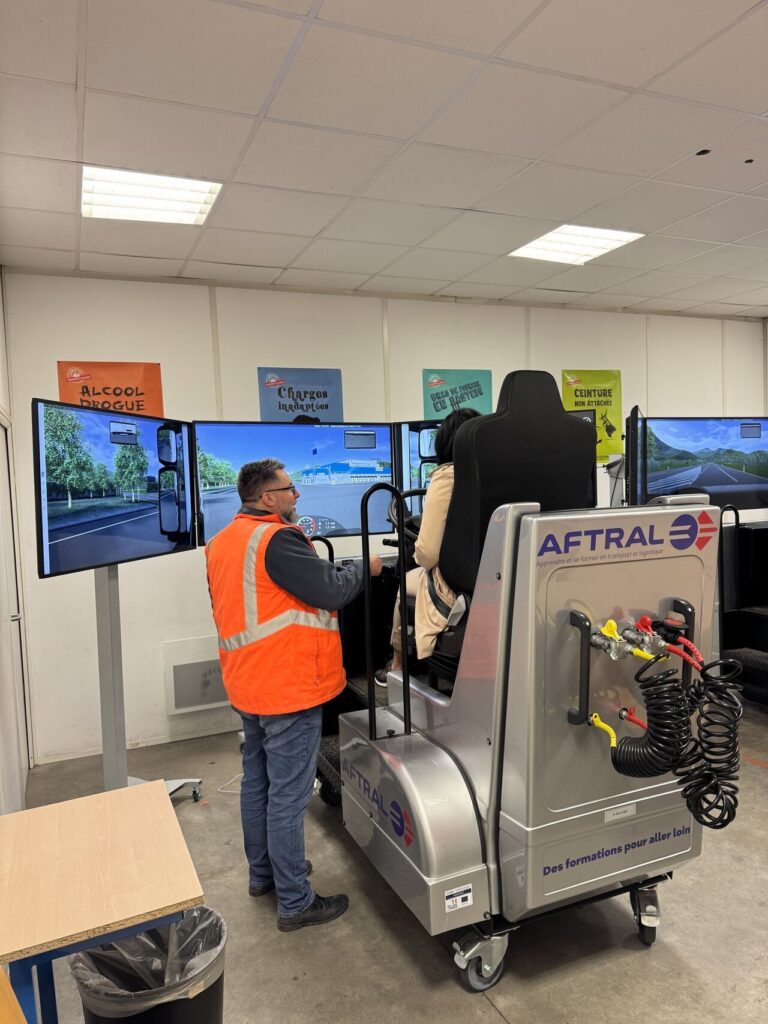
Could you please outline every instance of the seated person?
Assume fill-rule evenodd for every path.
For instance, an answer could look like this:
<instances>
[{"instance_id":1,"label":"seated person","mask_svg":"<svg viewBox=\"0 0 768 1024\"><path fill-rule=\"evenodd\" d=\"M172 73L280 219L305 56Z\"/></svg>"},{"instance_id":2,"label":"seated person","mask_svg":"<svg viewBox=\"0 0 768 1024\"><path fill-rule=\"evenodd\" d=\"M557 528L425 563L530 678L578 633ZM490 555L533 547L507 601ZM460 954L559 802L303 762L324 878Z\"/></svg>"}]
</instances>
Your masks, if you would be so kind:
<instances>
[{"instance_id":1,"label":"seated person","mask_svg":"<svg viewBox=\"0 0 768 1024\"><path fill-rule=\"evenodd\" d=\"M456 432L461 424L480 414L470 408L462 408L452 412L442 421L435 438L435 454L438 465L431 477L426 493L418 539L415 545L415 560L419 566L406 574L407 594L416 598L414 625L417 657L421 660L429 657L433 652L437 636L445 629L447 618L457 597L441 576L438 560L454 483L453 444ZM390 668L397 671L402 665L399 598L395 603L391 641L394 653ZM387 668L376 673L376 681L385 685Z\"/></svg>"}]
</instances>

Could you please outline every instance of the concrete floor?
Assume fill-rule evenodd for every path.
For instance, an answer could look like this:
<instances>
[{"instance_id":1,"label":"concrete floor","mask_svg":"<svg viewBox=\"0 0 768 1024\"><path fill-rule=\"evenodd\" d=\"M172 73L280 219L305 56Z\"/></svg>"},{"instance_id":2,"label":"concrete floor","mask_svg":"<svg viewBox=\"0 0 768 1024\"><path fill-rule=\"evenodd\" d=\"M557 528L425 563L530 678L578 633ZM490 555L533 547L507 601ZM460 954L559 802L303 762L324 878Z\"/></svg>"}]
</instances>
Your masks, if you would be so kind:
<instances>
[{"instance_id":1,"label":"concrete floor","mask_svg":"<svg viewBox=\"0 0 768 1024\"><path fill-rule=\"evenodd\" d=\"M505 976L490 992L473 996L459 986L449 946L454 936L430 938L370 865L342 827L338 815L313 796L307 818L307 852L316 867L312 882L323 895L344 891L351 897L350 911L331 925L283 935L276 930L274 897L248 898L237 797L216 792L240 770L237 735L230 734L129 751L129 772L146 778L204 776L204 800L196 804L187 796L173 801L209 904L223 914L229 929L225 981L225 1024L357 1024L382 1020L388 1024L501 1022L535 1024L647 1024L686 1024L737 1021L741 1024L766 1024L768 1014L768 713L750 705L742 727L743 765L738 819L724 833L706 833L703 857L683 867L661 889L663 920L654 947L640 945L627 898L612 900L529 924L511 937ZM28 783L28 806L39 806L100 790L101 759L87 758L33 769ZM65 963L56 966L61 1024L82 1022L81 1006Z\"/></svg>"}]
</instances>

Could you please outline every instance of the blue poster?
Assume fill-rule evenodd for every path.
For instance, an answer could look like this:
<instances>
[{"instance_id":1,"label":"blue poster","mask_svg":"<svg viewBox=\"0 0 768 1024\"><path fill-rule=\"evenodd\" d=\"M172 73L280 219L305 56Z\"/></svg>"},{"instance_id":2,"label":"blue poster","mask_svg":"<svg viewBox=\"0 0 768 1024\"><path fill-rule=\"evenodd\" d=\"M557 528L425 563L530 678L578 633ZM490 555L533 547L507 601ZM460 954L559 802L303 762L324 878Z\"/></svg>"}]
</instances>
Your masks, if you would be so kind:
<instances>
[{"instance_id":1,"label":"blue poster","mask_svg":"<svg viewBox=\"0 0 768 1024\"><path fill-rule=\"evenodd\" d=\"M271 421L291 422L302 416L299 422L343 422L343 403L341 369L258 367L260 418L263 422Z\"/></svg>"}]
</instances>

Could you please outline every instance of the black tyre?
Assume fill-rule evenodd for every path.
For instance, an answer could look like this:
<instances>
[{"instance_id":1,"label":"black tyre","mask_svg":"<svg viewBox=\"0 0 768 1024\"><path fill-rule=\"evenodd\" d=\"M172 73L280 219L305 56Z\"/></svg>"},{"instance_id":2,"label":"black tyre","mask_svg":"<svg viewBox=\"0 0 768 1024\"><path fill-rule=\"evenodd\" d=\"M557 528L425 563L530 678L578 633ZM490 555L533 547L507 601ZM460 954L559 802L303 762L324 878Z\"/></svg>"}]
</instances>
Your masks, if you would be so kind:
<instances>
[{"instance_id":1,"label":"black tyre","mask_svg":"<svg viewBox=\"0 0 768 1024\"><path fill-rule=\"evenodd\" d=\"M195 787L192 791L193 801L198 802L201 800L202 794L199 788Z\"/></svg>"},{"instance_id":2,"label":"black tyre","mask_svg":"<svg viewBox=\"0 0 768 1024\"><path fill-rule=\"evenodd\" d=\"M650 946L655 942L656 938L657 928L638 923L638 932L641 942L646 946Z\"/></svg>"},{"instance_id":3,"label":"black tyre","mask_svg":"<svg viewBox=\"0 0 768 1024\"><path fill-rule=\"evenodd\" d=\"M470 960L467 967L459 970L460 981L464 988L473 993L488 991L499 981L505 970L506 962L503 958L491 975L485 976L482 972L482 958L478 956Z\"/></svg>"},{"instance_id":4,"label":"black tyre","mask_svg":"<svg viewBox=\"0 0 768 1024\"><path fill-rule=\"evenodd\" d=\"M341 793L326 779L322 779L319 791L319 795L322 801L329 806L334 807L339 807L342 802Z\"/></svg>"}]
</instances>

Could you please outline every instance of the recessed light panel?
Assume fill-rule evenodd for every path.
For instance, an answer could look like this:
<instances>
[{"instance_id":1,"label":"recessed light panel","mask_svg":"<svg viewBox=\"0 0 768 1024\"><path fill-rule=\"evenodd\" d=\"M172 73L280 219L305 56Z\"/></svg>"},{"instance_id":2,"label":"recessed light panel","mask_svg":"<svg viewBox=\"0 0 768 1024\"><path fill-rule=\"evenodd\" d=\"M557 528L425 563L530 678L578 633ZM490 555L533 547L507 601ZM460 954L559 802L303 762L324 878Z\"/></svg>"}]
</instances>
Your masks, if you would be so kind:
<instances>
[{"instance_id":1,"label":"recessed light panel","mask_svg":"<svg viewBox=\"0 0 768 1024\"><path fill-rule=\"evenodd\" d=\"M508 254L512 256L577 265L581 265L604 254L635 240L642 238L644 234L572 225L564 225Z\"/></svg>"},{"instance_id":2,"label":"recessed light panel","mask_svg":"<svg viewBox=\"0 0 768 1024\"><path fill-rule=\"evenodd\" d=\"M82 215L86 217L203 225L221 188L219 183L87 166L83 170L82 199Z\"/></svg>"}]
</instances>

